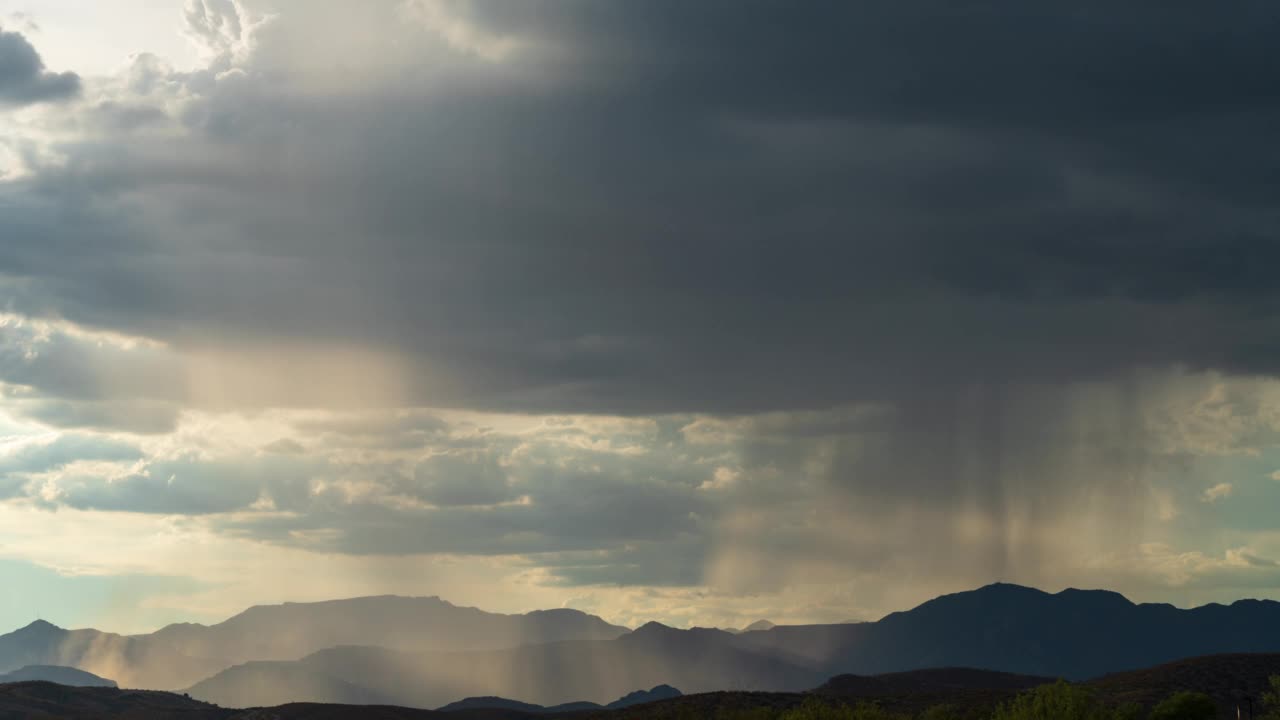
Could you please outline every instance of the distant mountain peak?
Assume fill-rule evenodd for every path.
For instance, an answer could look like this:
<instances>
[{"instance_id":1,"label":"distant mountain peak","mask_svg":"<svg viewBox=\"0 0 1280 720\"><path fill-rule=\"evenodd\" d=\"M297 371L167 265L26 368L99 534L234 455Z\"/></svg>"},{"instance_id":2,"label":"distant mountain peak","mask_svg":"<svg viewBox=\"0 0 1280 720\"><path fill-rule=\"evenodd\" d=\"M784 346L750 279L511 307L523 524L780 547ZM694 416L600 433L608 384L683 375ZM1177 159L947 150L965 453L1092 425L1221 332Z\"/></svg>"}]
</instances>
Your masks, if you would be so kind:
<instances>
[{"instance_id":1,"label":"distant mountain peak","mask_svg":"<svg viewBox=\"0 0 1280 720\"><path fill-rule=\"evenodd\" d=\"M1084 588L1068 587L1055 594L1062 595L1069 595L1086 594L1090 595L1124 597L1121 593L1111 590L1095 588Z\"/></svg>"},{"instance_id":2,"label":"distant mountain peak","mask_svg":"<svg viewBox=\"0 0 1280 720\"><path fill-rule=\"evenodd\" d=\"M688 648L714 645L733 637L735 634L716 628L695 627L684 629L672 627L655 621L651 621L621 638L626 642L644 645Z\"/></svg>"},{"instance_id":3,"label":"distant mountain peak","mask_svg":"<svg viewBox=\"0 0 1280 720\"><path fill-rule=\"evenodd\" d=\"M1230 607L1235 607L1239 606L1244 607L1265 607L1278 604L1277 600L1249 598L1237 600L1231 603Z\"/></svg>"},{"instance_id":4,"label":"distant mountain peak","mask_svg":"<svg viewBox=\"0 0 1280 720\"><path fill-rule=\"evenodd\" d=\"M682 696L681 691L667 684L661 684L649 690L640 690L632 692L607 705L608 709L619 709L650 702Z\"/></svg>"},{"instance_id":5,"label":"distant mountain peak","mask_svg":"<svg viewBox=\"0 0 1280 720\"><path fill-rule=\"evenodd\" d=\"M1110 603L1119 606L1131 606L1135 604L1122 594L1115 591L1099 589L1089 589L1067 588L1056 594L1059 598L1076 599Z\"/></svg>"},{"instance_id":6,"label":"distant mountain peak","mask_svg":"<svg viewBox=\"0 0 1280 720\"><path fill-rule=\"evenodd\" d=\"M963 591L951 595L962 595L970 593L1013 593L1029 595L1038 595L1043 596L1051 594L1041 589L1008 582L998 581L986 585L970 591ZM946 594L940 597L947 597Z\"/></svg>"},{"instance_id":7,"label":"distant mountain peak","mask_svg":"<svg viewBox=\"0 0 1280 720\"><path fill-rule=\"evenodd\" d=\"M261 604L252 606L248 609L307 606L342 605L361 603L368 603L386 601L417 602L429 602L457 607L437 595L423 596L413 596L389 594L360 596L313 601L287 601L276 604Z\"/></svg>"},{"instance_id":8,"label":"distant mountain peak","mask_svg":"<svg viewBox=\"0 0 1280 720\"><path fill-rule=\"evenodd\" d=\"M1076 598L1080 597L1116 600L1121 600L1126 603L1133 604L1122 594L1113 590L1068 587L1056 593L1050 593L1040 589L1014 583L1002 582L995 582L975 589L941 596L936 599L970 595L992 595L996 594L1012 596Z\"/></svg>"},{"instance_id":9,"label":"distant mountain peak","mask_svg":"<svg viewBox=\"0 0 1280 720\"><path fill-rule=\"evenodd\" d=\"M527 616L585 616L589 614L580 610L569 608L551 608L549 609L538 609L523 613Z\"/></svg>"},{"instance_id":10,"label":"distant mountain peak","mask_svg":"<svg viewBox=\"0 0 1280 720\"><path fill-rule=\"evenodd\" d=\"M62 631L62 628L42 619L37 619L26 626L16 631L19 633L42 633L56 631Z\"/></svg>"},{"instance_id":11,"label":"distant mountain peak","mask_svg":"<svg viewBox=\"0 0 1280 720\"><path fill-rule=\"evenodd\" d=\"M1010 600L1036 600L1040 601L1053 600L1104 602L1116 605L1134 605L1131 601L1122 594L1111 590L1097 589L1066 588L1056 593L1051 593L1040 589L1007 582L996 582L975 589L942 595L926 602L922 606L933 606L963 599L983 599L998 598Z\"/></svg>"},{"instance_id":12,"label":"distant mountain peak","mask_svg":"<svg viewBox=\"0 0 1280 720\"><path fill-rule=\"evenodd\" d=\"M772 622L765 619L761 619L747 626L743 630L743 632L762 631L766 631L772 629L777 626Z\"/></svg>"},{"instance_id":13,"label":"distant mountain peak","mask_svg":"<svg viewBox=\"0 0 1280 720\"><path fill-rule=\"evenodd\" d=\"M476 696L463 699L438 708L439 712L452 712L468 710L491 710L495 709L520 711L537 713L546 710L543 706L514 700L497 696Z\"/></svg>"}]
</instances>

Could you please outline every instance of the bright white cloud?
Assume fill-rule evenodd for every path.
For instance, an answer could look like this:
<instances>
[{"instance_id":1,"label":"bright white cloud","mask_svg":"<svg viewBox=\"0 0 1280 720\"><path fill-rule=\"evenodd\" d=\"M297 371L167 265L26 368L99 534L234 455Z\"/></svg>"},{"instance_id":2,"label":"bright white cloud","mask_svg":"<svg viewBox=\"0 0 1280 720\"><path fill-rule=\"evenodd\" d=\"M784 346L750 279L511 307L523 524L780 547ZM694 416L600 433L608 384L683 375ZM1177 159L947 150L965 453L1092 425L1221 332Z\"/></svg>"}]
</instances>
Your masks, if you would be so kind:
<instances>
[{"instance_id":1,"label":"bright white cloud","mask_svg":"<svg viewBox=\"0 0 1280 720\"><path fill-rule=\"evenodd\" d=\"M1214 503L1224 498L1230 497L1234 491L1233 483L1223 482L1214 485L1206 489L1201 497L1203 501L1209 503Z\"/></svg>"}]
</instances>

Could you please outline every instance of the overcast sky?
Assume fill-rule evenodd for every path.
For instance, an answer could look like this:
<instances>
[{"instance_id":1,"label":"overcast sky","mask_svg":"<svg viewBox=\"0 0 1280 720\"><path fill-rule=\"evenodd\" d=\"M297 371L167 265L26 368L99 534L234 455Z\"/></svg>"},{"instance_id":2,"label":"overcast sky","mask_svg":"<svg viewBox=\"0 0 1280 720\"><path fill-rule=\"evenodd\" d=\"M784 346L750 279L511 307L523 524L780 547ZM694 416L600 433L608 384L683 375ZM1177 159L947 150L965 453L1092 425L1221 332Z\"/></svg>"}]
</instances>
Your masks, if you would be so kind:
<instances>
[{"instance_id":1,"label":"overcast sky","mask_svg":"<svg viewBox=\"0 0 1280 720\"><path fill-rule=\"evenodd\" d=\"M872 619L939 594L1003 580L1045 587L1104 587L1178 605L1280 595L1280 211L1275 202L1280 154L1280 6L1270 0L1229 3L813 2L689 0L0 0L0 632L40 616L62 624L142 631L176 619L218 620L250 604L384 593L431 594L501 612L570 605L628 625L655 618L678 626Z\"/></svg>"}]
</instances>

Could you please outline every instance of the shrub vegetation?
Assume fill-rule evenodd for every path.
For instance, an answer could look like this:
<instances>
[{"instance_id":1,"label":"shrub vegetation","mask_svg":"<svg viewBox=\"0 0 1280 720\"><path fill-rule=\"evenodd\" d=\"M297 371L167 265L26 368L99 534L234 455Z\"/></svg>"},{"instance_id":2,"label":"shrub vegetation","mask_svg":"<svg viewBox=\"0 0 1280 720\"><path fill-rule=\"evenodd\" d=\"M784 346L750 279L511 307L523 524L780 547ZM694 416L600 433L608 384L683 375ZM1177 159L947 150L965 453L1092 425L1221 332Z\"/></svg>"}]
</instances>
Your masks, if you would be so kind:
<instances>
[{"instance_id":1,"label":"shrub vegetation","mask_svg":"<svg viewBox=\"0 0 1280 720\"><path fill-rule=\"evenodd\" d=\"M914 715L891 712L872 702L860 702L850 705L833 698L807 697L799 706L788 708L763 707L722 709L712 712L687 705L652 706L644 716L656 720L1215 720L1218 708L1207 694L1193 692L1177 692L1159 703L1148 712L1135 702L1115 706L1102 702L1091 689L1061 681L1029 690L996 707L993 712L962 711L950 705L936 705ZM1256 720L1280 720L1280 675L1270 678L1270 690L1262 696L1262 712Z\"/></svg>"}]
</instances>

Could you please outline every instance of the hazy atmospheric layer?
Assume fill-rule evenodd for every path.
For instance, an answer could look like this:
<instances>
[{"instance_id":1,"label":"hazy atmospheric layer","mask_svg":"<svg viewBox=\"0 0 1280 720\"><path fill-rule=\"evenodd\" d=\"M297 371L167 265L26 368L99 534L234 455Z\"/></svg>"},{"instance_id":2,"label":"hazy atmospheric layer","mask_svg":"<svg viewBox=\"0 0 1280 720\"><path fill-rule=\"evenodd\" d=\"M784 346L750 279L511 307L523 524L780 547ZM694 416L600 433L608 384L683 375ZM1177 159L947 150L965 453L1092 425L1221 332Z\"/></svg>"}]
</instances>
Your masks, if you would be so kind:
<instances>
[{"instance_id":1,"label":"hazy atmospheric layer","mask_svg":"<svg viewBox=\"0 0 1280 720\"><path fill-rule=\"evenodd\" d=\"M1246 596L1280 597L1280 301L1273 131L1280 119L1280 6L1260 0L1222 6L1084 1L1051 8L1022 3L507 0L191 0L187 2L0 0L0 627L32 619L129 629L224 616L253 603L389 592L434 594L500 611L570 605L621 623L726 624L857 619L991 580L1112 587L1135 597L1189 603Z\"/></svg>"}]
</instances>

